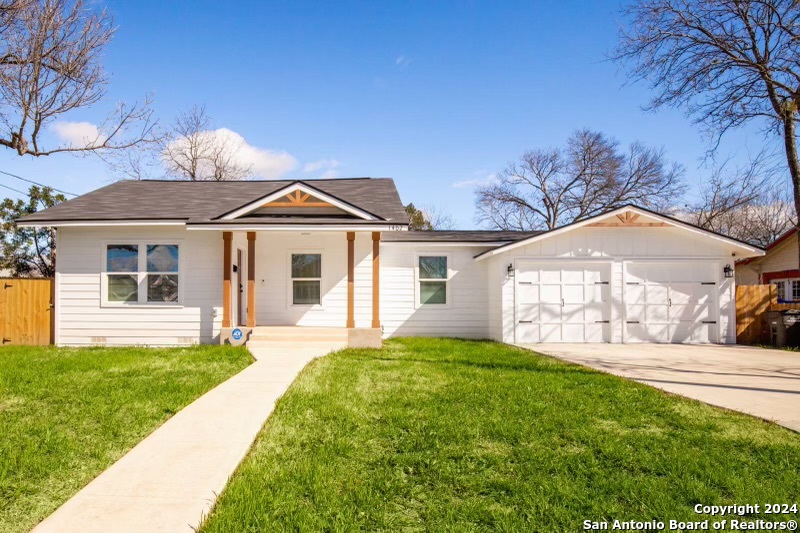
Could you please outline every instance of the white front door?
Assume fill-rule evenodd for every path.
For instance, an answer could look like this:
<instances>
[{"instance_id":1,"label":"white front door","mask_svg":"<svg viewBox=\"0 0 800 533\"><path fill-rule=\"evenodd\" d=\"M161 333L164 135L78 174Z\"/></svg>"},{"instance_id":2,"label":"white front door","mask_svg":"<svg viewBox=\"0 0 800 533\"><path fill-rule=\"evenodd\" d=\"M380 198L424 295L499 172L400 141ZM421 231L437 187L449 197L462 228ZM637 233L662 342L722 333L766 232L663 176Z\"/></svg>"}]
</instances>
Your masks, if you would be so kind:
<instances>
[{"instance_id":1,"label":"white front door","mask_svg":"<svg viewBox=\"0 0 800 533\"><path fill-rule=\"evenodd\" d=\"M717 342L717 282L715 265L709 262L697 261L693 262L630 262L626 264L625 289L625 342L700 343Z\"/></svg>"},{"instance_id":2,"label":"white front door","mask_svg":"<svg viewBox=\"0 0 800 533\"><path fill-rule=\"evenodd\" d=\"M516 294L516 343L553 342L609 342L610 335L610 265L606 263L581 263L568 259L564 262L551 262L519 261L515 272Z\"/></svg>"}]
</instances>

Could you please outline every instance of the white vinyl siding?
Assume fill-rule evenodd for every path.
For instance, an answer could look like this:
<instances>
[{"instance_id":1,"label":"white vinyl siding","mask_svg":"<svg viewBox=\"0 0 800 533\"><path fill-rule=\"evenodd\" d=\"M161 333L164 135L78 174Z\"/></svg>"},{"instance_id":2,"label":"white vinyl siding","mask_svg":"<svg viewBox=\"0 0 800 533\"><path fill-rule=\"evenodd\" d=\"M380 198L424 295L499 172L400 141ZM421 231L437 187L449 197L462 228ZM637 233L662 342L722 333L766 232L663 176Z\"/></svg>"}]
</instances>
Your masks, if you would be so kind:
<instances>
[{"instance_id":1,"label":"white vinyl siding","mask_svg":"<svg viewBox=\"0 0 800 533\"><path fill-rule=\"evenodd\" d=\"M124 345L137 344L160 345L182 345L213 342L219 333L222 311L222 238L218 232L189 232L182 228L156 227L79 228L75 227L63 227L58 230L57 290L57 313L56 336L58 345ZM168 243L180 243L180 260L182 300L177 304L107 306L102 303L106 245L116 243ZM139 286L139 291L147 291L145 284Z\"/></svg>"},{"instance_id":2,"label":"white vinyl siding","mask_svg":"<svg viewBox=\"0 0 800 533\"><path fill-rule=\"evenodd\" d=\"M345 327L347 316L347 245L346 232L331 231L313 232L258 232L256 243L256 323L260 326L286 326ZM356 232L354 247L355 264L354 273L355 283L354 292L355 326L359 328L371 327L372 277L372 241L370 232ZM322 255L322 269L320 281L320 305L292 305L291 254L313 253Z\"/></svg>"},{"instance_id":3,"label":"white vinyl siding","mask_svg":"<svg viewBox=\"0 0 800 533\"><path fill-rule=\"evenodd\" d=\"M484 247L461 246L457 247L416 246L412 244L386 243L381 244L381 319L385 336L435 336L477 338L487 338L489 333L488 293L487 286L487 266L485 262L475 262L473 257L488 248ZM447 256L449 276L448 287L448 304L418 305L418 256Z\"/></svg>"}]
</instances>

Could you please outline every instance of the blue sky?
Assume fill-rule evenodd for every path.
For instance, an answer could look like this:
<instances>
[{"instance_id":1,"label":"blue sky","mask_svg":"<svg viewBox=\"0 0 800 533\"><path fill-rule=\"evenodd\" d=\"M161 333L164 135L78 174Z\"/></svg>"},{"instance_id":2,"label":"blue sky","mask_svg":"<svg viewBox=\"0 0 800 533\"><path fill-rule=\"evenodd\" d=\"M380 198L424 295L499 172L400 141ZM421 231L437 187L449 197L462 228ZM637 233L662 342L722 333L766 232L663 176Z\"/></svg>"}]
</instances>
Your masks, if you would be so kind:
<instances>
[{"instance_id":1,"label":"blue sky","mask_svg":"<svg viewBox=\"0 0 800 533\"><path fill-rule=\"evenodd\" d=\"M599 1L521 2L237 2L222 10L218 1L108 1L118 29L104 61L112 79L106 101L63 118L68 121L97 123L117 100L131 101L152 92L158 117L166 121L193 104L205 104L216 125L237 132L264 157L282 157L283 178L335 176L389 176L395 178L404 203L435 204L452 214L461 228L474 227L473 187L528 149L558 145L575 129L586 127L605 132L625 143L637 140L665 148L668 156L686 166L688 182L698 180L700 159L709 146L708 140L680 111L664 110L654 114L640 110L652 93L645 85L626 85L624 73L604 56L615 45L619 23L616 2ZM80 194L119 178L95 159L60 155L37 159L22 159L7 150L0 152L0 168ZM725 139L723 153L734 154L758 147L759 138L739 131ZM24 189L24 183L0 175L0 183ZM48 134L52 143L60 142L52 129Z\"/></svg>"}]
</instances>

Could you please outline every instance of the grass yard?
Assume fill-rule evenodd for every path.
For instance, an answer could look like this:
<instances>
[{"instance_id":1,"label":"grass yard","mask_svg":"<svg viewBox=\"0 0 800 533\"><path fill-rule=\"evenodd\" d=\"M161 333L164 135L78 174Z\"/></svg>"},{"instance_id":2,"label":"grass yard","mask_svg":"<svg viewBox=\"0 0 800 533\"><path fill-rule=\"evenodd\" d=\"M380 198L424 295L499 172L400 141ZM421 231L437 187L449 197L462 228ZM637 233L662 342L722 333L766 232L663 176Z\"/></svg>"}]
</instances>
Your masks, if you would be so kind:
<instances>
[{"instance_id":1,"label":"grass yard","mask_svg":"<svg viewBox=\"0 0 800 533\"><path fill-rule=\"evenodd\" d=\"M518 349L489 342L408 338L388 341L382 350L346 350L316 361L306 368L280 401L249 454L222 495L202 532L396 530L472 531L477 530L532 531L577 531L586 520L702 519L692 511L695 504L794 502L800 495L800 436L778 426L663 393L636 383Z\"/></svg>"},{"instance_id":2,"label":"grass yard","mask_svg":"<svg viewBox=\"0 0 800 533\"><path fill-rule=\"evenodd\" d=\"M0 531L27 531L185 405L247 366L251 360L245 349L213 346L174 349L112 348L61 349L52 347L0 347Z\"/></svg>"}]
</instances>

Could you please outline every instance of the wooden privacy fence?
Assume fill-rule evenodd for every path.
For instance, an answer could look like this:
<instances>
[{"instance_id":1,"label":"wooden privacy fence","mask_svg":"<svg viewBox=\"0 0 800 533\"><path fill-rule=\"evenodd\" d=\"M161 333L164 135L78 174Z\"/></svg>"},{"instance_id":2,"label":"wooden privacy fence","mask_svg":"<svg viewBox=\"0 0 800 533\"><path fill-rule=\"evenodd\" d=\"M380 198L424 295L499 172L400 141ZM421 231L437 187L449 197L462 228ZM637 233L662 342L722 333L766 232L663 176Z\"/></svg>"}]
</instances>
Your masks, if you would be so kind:
<instances>
[{"instance_id":1,"label":"wooden privacy fence","mask_svg":"<svg viewBox=\"0 0 800 533\"><path fill-rule=\"evenodd\" d=\"M737 344L768 344L770 340L770 334L766 319L766 311L778 311L796 309L800 309L800 303L783 304L777 302L776 285L742 285L736 287L736 312Z\"/></svg>"},{"instance_id":2,"label":"wooden privacy fence","mask_svg":"<svg viewBox=\"0 0 800 533\"><path fill-rule=\"evenodd\" d=\"M8 278L0 278L0 338L3 345L45 345L53 343L54 317L53 296L54 292L53 280L49 278L32 278L28 279Z\"/></svg>"}]
</instances>

